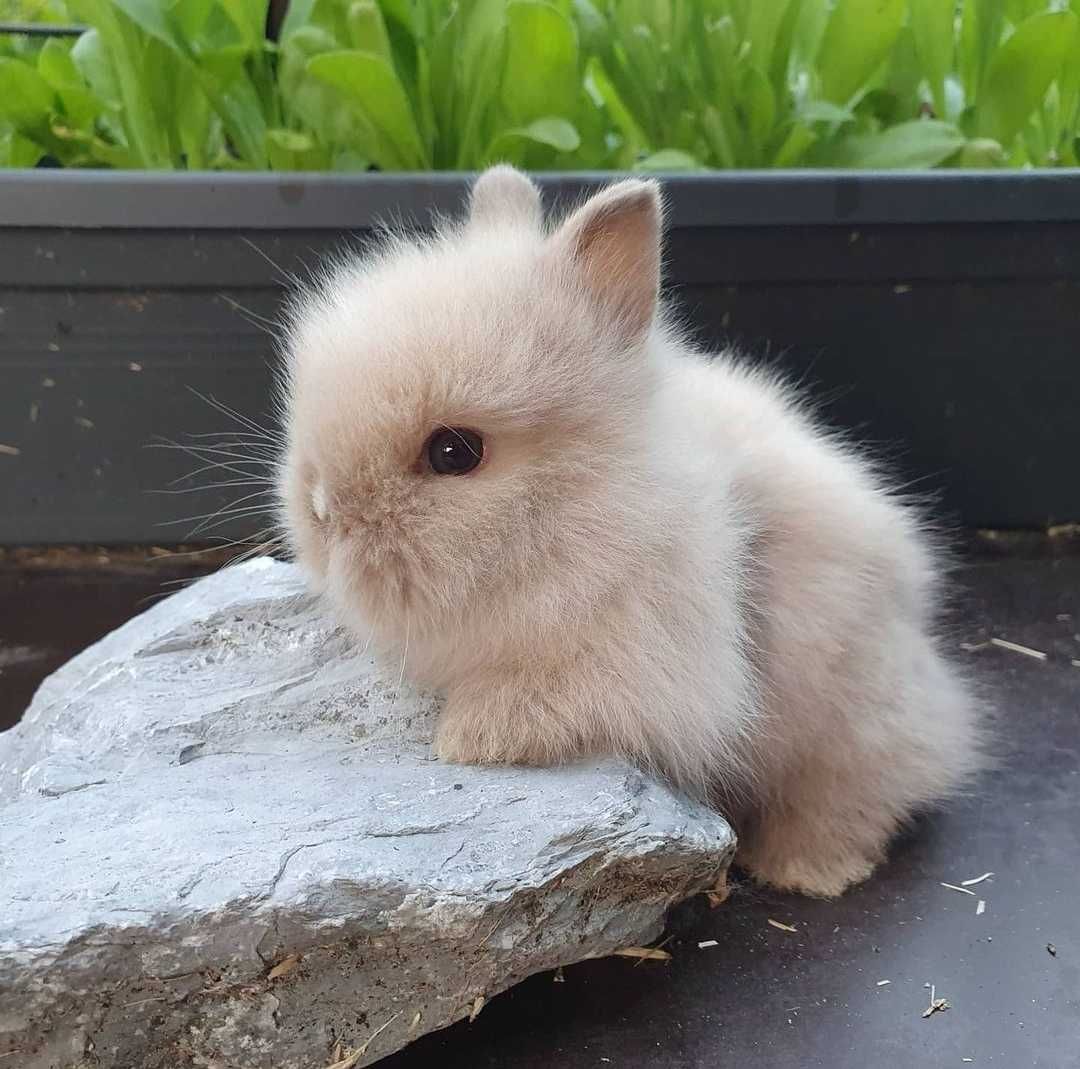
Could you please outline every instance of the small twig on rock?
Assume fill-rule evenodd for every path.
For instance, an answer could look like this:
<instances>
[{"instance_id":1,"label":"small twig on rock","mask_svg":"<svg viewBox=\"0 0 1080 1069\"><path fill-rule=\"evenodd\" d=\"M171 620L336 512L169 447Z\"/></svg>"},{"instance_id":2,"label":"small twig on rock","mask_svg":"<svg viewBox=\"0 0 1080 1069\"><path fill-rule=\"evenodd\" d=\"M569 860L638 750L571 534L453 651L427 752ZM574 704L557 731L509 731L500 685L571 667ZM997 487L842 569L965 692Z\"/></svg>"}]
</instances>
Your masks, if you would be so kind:
<instances>
[{"instance_id":1,"label":"small twig on rock","mask_svg":"<svg viewBox=\"0 0 1080 1069\"><path fill-rule=\"evenodd\" d=\"M287 974L293 970L298 964L300 960L300 955L295 953L287 956L270 970L267 976L267 980L274 980Z\"/></svg>"},{"instance_id":2,"label":"small twig on rock","mask_svg":"<svg viewBox=\"0 0 1080 1069\"><path fill-rule=\"evenodd\" d=\"M400 1016L402 1011L398 1011L380 1026L357 1048L349 1052L345 1057L329 1066L328 1069L353 1069L366 1053L370 1044L392 1023Z\"/></svg>"}]
</instances>

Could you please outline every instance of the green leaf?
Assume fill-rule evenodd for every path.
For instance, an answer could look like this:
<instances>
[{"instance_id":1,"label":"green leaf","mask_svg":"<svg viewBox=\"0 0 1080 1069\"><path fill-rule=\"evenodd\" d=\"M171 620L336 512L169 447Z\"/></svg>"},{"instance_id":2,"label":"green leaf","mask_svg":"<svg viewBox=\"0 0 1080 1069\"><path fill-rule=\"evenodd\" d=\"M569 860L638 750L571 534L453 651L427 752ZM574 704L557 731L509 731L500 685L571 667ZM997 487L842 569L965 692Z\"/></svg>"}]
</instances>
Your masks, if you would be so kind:
<instances>
[{"instance_id":1,"label":"green leaf","mask_svg":"<svg viewBox=\"0 0 1080 1069\"><path fill-rule=\"evenodd\" d=\"M194 70L198 84L223 122L233 146L239 155L242 163L248 167L263 168L267 163L265 136L267 124L259 94L248 73L246 62L246 49L243 44L202 53Z\"/></svg>"},{"instance_id":2,"label":"green leaf","mask_svg":"<svg viewBox=\"0 0 1080 1069\"><path fill-rule=\"evenodd\" d=\"M89 30L80 36L71 50L71 58L79 73L90 86L94 93L107 104L116 107L120 106L121 93L108 55L101 37L97 30Z\"/></svg>"},{"instance_id":3,"label":"green leaf","mask_svg":"<svg viewBox=\"0 0 1080 1069\"><path fill-rule=\"evenodd\" d=\"M332 161L328 152L318 146L314 138L307 134L282 128L276 128L267 131L266 135L268 156L272 170L285 171L328 169L331 165Z\"/></svg>"},{"instance_id":4,"label":"green leaf","mask_svg":"<svg viewBox=\"0 0 1080 1069\"><path fill-rule=\"evenodd\" d=\"M523 123L539 116L554 114L569 115L576 111L580 88L577 35L573 24L557 8L538 0L513 0L507 6L507 50L501 90L502 103L513 122Z\"/></svg>"},{"instance_id":5,"label":"green leaf","mask_svg":"<svg viewBox=\"0 0 1080 1069\"><path fill-rule=\"evenodd\" d=\"M763 149L772 131L776 115L776 103L771 85L767 77L756 66L750 66L745 72L742 84L742 105L746 120L748 138L755 157L752 164L756 165L761 162L757 157Z\"/></svg>"},{"instance_id":6,"label":"green leaf","mask_svg":"<svg viewBox=\"0 0 1080 1069\"><path fill-rule=\"evenodd\" d=\"M0 168L33 168L46 154L41 145L13 130L5 132L0 131Z\"/></svg>"},{"instance_id":7,"label":"green leaf","mask_svg":"<svg viewBox=\"0 0 1080 1069\"><path fill-rule=\"evenodd\" d=\"M306 152L314 148L314 142L309 135L296 131L284 129L272 129L267 132L267 139L281 150L292 153Z\"/></svg>"},{"instance_id":8,"label":"green leaf","mask_svg":"<svg viewBox=\"0 0 1080 1069\"><path fill-rule=\"evenodd\" d=\"M1017 24L1029 17L1046 11L1048 6L1047 0L1005 0L1005 15L1011 23Z\"/></svg>"},{"instance_id":9,"label":"green leaf","mask_svg":"<svg viewBox=\"0 0 1080 1069\"><path fill-rule=\"evenodd\" d=\"M800 69L812 67L818 56L825 31L829 21L830 9L829 5L821 0L799 0L801 7L794 24L791 47L792 60Z\"/></svg>"},{"instance_id":10,"label":"green leaf","mask_svg":"<svg viewBox=\"0 0 1080 1069\"><path fill-rule=\"evenodd\" d=\"M484 163L488 165L499 162L521 163L522 150L533 144L562 153L574 152L582 142L575 127L565 119L554 117L545 117L535 120L527 126L504 130L494 139L485 154Z\"/></svg>"},{"instance_id":11,"label":"green leaf","mask_svg":"<svg viewBox=\"0 0 1080 1069\"><path fill-rule=\"evenodd\" d=\"M754 0L749 6L747 32L748 54L750 61L763 71L769 70L780 30L789 7L798 0Z\"/></svg>"},{"instance_id":12,"label":"green leaf","mask_svg":"<svg viewBox=\"0 0 1080 1069\"><path fill-rule=\"evenodd\" d=\"M121 12L145 33L161 42L178 55L185 56L190 54L183 37L173 27L166 16L166 8L157 0L104 0Z\"/></svg>"},{"instance_id":13,"label":"green leaf","mask_svg":"<svg viewBox=\"0 0 1080 1069\"><path fill-rule=\"evenodd\" d=\"M455 165L460 169L470 169L477 164L483 144L489 139L495 101L502 76L506 45L506 0L476 0L467 19L460 29L460 52L451 59L458 63L461 76L455 87L458 91L454 104L454 113L457 138Z\"/></svg>"},{"instance_id":14,"label":"green leaf","mask_svg":"<svg viewBox=\"0 0 1080 1069\"><path fill-rule=\"evenodd\" d=\"M49 38L42 47L37 60L37 71L49 86L55 90L67 87L81 87L85 84L71 56L71 49L55 38Z\"/></svg>"},{"instance_id":15,"label":"green leaf","mask_svg":"<svg viewBox=\"0 0 1080 1069\"><path fill-rule=\"evenodd\" d=\"M961 65L965 95L969 100L974 99L981 89L991 55L1000 42L1004 17L1005 0L963 0L960 41Z\"/></svg>"},{"instance_id":16,"label":"green leaf","mask_svg":"<svg viewBox=\"0 0 1080 1069\"><path fill-rule=\"evenodd\" d=\"M20 132L39 130L46 126L50 113L55 109L55 96L49 85L33 67L19 60L10 58L0 58L0 121L7 120Z\"/></svg>"},{"instance_id":17,"label":"green leaf","mask_svg":"<svg viewBox=\"0 0 1080 1069\"><path fill-rule=\"evenodd\" d=\"M956 165L962 168L979 169L1004 166L1006 162L1006 157L1001 145L992 139L975 139L967 142L963 147L956 161Z\"/></svg>"},{"instance_id":18,"label":"green leaf","mask_svg":"<svg viewBox=\"0 0 1080 1069\"><path fill-rule=\"evenodd\" d=\"M315 135L319 142L335 152L348 151L364 159L365 170L377 156L378 136L368 121L357 110L342 106L340 95L336 91L311 77L307 77L290 100L288 110L292 121Z\"/></svg>"},{"instance_id":19,"label":"green leaf","mask_svg":"<svg viewBox=\"0 0 1080 1069\"><path fill-rule=\"evenodd\" d=\"M180 33L188 40L192 40L200 36L215 5L215 0L172 0L167 5L170 20L174 23Z\"/></svg>"},{"instance_id":20,"label":"green leaf","mask_svg":"<svg viewBox=\"0 0 1080 1069\"><path fill-rule=\"evenodd\" d=\"M370 53L348 50L317 55L308 62L308 70L311 75L339 91L343 100L362 115L380 137L386 158L378 162L387 169L423 169L426 165L425 151L412 113L409 99L394 70L384 58Z\"/></svg>"},{"instance_id":21,"label":"green leaf","mask_svg":"<svg viewBox=\"0 0 1080 1069\"><path fill-rule=\"evenodd\" d=\"M307 76L307 63L310 58L318 54L338 50L338 45L333 36L318 26L305 26L294 32L281 42L278 68L278 79L280 90L287 106L291 101L293 96Z\"/></svg>"},{"instance_id":22,"label":"green leaf","mask_svg":"<svg viewBox=\"0 0 1080 1069\"><path fill-rule=\"evenodd\" d=\"M859 92L888 55L903 25L908 0L838 0L826 27L817 62L823 97L838 104L846 104Z\"/></svg>"},{"instance_id":23,"label":"green leaf","mask_svg":"<svg viewBox=\"0 0 1080 1069\"><path fill-rule=\"evenodd\" d=\"M208 165L207 150L208 138L213 112L209 100L199 84L197 77L193 71L185 70L179 73L176 85L175 108L174 114L180 151L188 169L204 169Z\"/></svg>"},{"instance_id":24,"label":"green leaf","mask_svg":"<svg viewBox=\"0 0 1080 1069\"><path fill-rule=\"evenodd\" d=\"M943 118L947 115L945 91L945 79L952 68L954 53L954 22L955 12L952 0L910 0L910 25L914 37L917 56L930 89L935 111L938 117Z\"/></svg>"},{"instance_id":25,"label":"green leaf","mask_svg":"<svg viewBox=\"0 0 1080 1069\"><path fill-rule=\"evenodd\" d=\"M796 40L807 7L824 7L817 3L806 4L801 0L789 0L782 20L776 30L776 37L768 70L775 94L780 98L786 94L793 57L796 51Z\"/></svg>"},{"instance_id":26,"label":"green leaf","mask_svg":"<svg viewBox=\"0 0 1080 1069\"><path fill-rule=\"evenodd\" d=\"M268 0L217 0L240 32L245 45L250 49L260 49L264 40L268 11Z\"/></svg>"},{"instance_id":27,"label":"green leaf","mask_svg":"<svg viewBox=\"0 0 1080 1069\"><path fill-rule=\"evenodd\" d=\"M837 123L841 124L850 122L854 120L854 113L848 108L839 106L826 100L810 100L796 108L796 115L801 122L808 124L818 122Z\"/></svg>"},{"instance_id":28,"label":"green leaf","mask_svg":"<svg viewBox=\"0 0 1080 1069\"><path fill-rule=\"evenodd\" d=\"M77 162L126 169L139 166L140 161L128 148L106 142L89 131L73 129L62 124L54 124L51 132L59 143L76 147L77 151L83 154Z\"/></svg>"},{"instance_id":29,"label":"green leaf","mask_svg":"<svg viewBox=\"0 0 1080 1069\"><path fill-rule=\"evenodd\" d=\"M103 104L87 86L72 58L70 47L53 37L44 43L38 56L37 71L56 93L65 124L88 129L93 127L96 118L103 109Z\"/></svg>"},{"instance_id":30,"label":"green leaf","mask_svg":"<svg viewBox=\"0 0 1080 1069\"><path fill-rule=\"evenodd\" d=\"M592 0L572 0L571 7L578 32L581 50L586 55L597 54L606 49L611 39L607 21Z\"/></svg>"},{"instance_id":31,"label":"green leaf","mask_svg":"<svg viewBox=\"0 0 1080 1069\"><path fill-rule=\"evenodd\" d=\"M70 86L57 90L61 110L66 123L91 130L97 117L103 109L101 102L89 90L82 86Z\"/></svg>"},{"instance_id":32,"label":"green leaf","mask_svg":"<svg viewBox=\"0 0 1080 1069\"><path fill-rule=\"evenodd\" d=\"M476 0L461 30L459 59L462 84L466 98L473 97L472 105L480 104L474 97L478 86L491 83L489 71L493 68L500 70L503 56L502 43L506 27L506 0Z\"/></svg>"},{"instance_id":33,"label":"green leaf","mask_svg":"<svg viewBox=\"0 0 1080 1069\"><path fill-rule=\"evenodd\" d=\"M606 111L615 129L622 138L625 151L623 157L627 166L647 146L647 138L634 116L626 105L600 60L594 56L587 64L586 81L586 88Z\"/></svg>"},{"instance_id":34,"label":"green leaf","mask_svg":"<svg viewBox=\"0 0 1080 1069\"><path fill-rule=\"evenodd\" d=\"M922 169L936 166L961 149L965 141L960 131L951 124L936 120L913 120L890 128L880 133L866 136L852 136L841 141L822 160L830 166L872 169Z\"/></svg>"},{"instance_id":35,"label":"green leaf","mask_svg":"<svg viewBox=\"0 0 1080 1069\"><path fill-rule=\"evenodd\" d=\"M412 37L417 38L424 36L422 28L432 7L437 7L432 4L418 5L418 9L414 10L410 0L381 0L381 6L382 14L388 22L397 22L402 30Z\"/></svg>"},{"instance_id":36,"label":"green leaf","mask_svg":"<svg viewBox=\"0 0 1080 1069\"><path fill-rule=\"evenodd\" d=\"M163 22L160 10L155 14L147 0L68 0L69 5L78 16L94 26L94 48L83 55L84 61L90 60L94 75L101 75L105 66L109 68L125 137L134 159L143 167L156 169L173 167L174 161L170 149L168 132L154 106L154 101L165 98L169 72L161 66L152 63L146 35L124 11L124 3L132 3L154 22ZM73 51L73 57L82 70L79 48L90 34L85 34ZM110 99L90 80L100 98Z\"/></svg>"},{"instance_id":37,"label":"green leaf","mask_svg":"<svg viewBox=\"0 0 1080 1069\"><path fill-rule=\"evenodd\" d=\"M373 0L356 0L348 7L347 22L349 29L349 44L352 49L368 52L382 57L392 64L392 52L386 25L378 6Z\"/></svg>"},{"instance_id":38,"label":"green leaf","mask_svg":"<svg viewBox=\"0 0 1080 1069\"><path fill-rule=\"evenodd\" d=\"M438 135L435 110L432 98L431 65L426 51L418 50L416 56L416 81L415 90L412 95L415 102L418 125L427 155L433 166L437 166L435 159L435 151Z\"/></svg>"},{"instance_id":39,"label":"green leaf","mask_svg":"<svg viewBox=\"0 0 1080 1069\"><path fill-rule=\"evenodd\" d=\"M989 65L983 90L976 103L976 129L979 136L990 138L1008 146L1034 111L1040 106L1050 85L1057 77L1077 29L1077 16L1068 11L1035 15L1020 25L1013 34L994 54Z\"/></svg>"},{"instance_id":40,"label":"green leaf","mask_svg":"<svg viewBox=\"0 0 1080 1069\"><path fill-rule=\"evenodd\" d=\"M891 122L917 117L924 101L920 91L923 78L914 35L910 27L904 27L895 40L880 87L892 97ZM935 114L936 118L945 118L940 114Z\"/></svg>"},{"instance_id":41,"label":"green leaf","mask_svg":"<svg viewBox=\"0 0 1080 1069\"><path fill-rule=\"evenodd\" d=\"M714 107L709 106L704 109L702 116L702 129L708 145L717 166L727 169L731 169L737 167L737 159L732 140L731 133L725 124L724 119L720 112Z\"/></svg>"},{"instance_id":42,"label":"green leaf","mask_svg":"<svg viewBox=\"0 0 1080 1069\"><path fill-rule=\"evenodd\" d=\"M818 140L818 133L810 126L801 122L796 122L789 131L777 152L772 162L772 167L780 169L799 166L804 160L808 152L814 147Z\"/></svg>"},{"instance_id":43,"label":"green leaf","mask_svg":"<svg viewBox=\"0 0 1080 1069\"><path fill-rule=\"evenodd\" d=\"M723 107L730 112L734 101L737 97L737 87L740 45L732 18L723 18L705 29L704 42L707 51L708 63L712 70L716 84L716 92L712 99L713 103Z\"/></svg>"},{"instance_id":44,"label":"green leaf","mask_svg":"<svg viewBox=\"0 0 1080 1069\"><path fill-rule=\"evenodd\" d=\"M633 166L636 171L657 172L670 172L703 171L708 169L697 158L685 152L674 149L663 149L639 161Z\"/></svg>"},{"instance_id":45,"label":"green leaf","mask_svg":"<svg viewBox=\"0 0 1080 1069\"><path fill-rule=\"evenodd\" d=\"M1068 151L1067 142L1080 126L1080 26L1078 26L1066 53L1059 82L1060 133L1059 140L1067 143L1061 147ZM1074 8L1080 16L1080 0L1075 0Z\"/></svg>"},{"instance_id":46,"label":"green leaf","mask_svg":"<svg viewBox=\"0 0 1080 1069\"><path fill-rule=\"evenodd\" d=\"M745 51L740 44L734 20L729 17L724 17L707 27L704 37L706 51L715 82L715 91L704 101L694 103L695 110L700 111L700 125L703 144L701 150L710 164L726 168L739 166L745 151L747 116L738 114L742 88L746 84L742 79L741 62ZM656 140L669 140L665 123L657 133Z\"/></svg>"},{"instance_id":47,"label":"green leaf","mask_svg":"<svg viewBox=\"0 0 1080 1069\"><path fill-rule=\"evenodd\" d=\"M281 25L279 37L281 42L285 42L291 34L303 27L307 27L312 21L317 0L289 0L286 11L285 17Z\"/></svg>"},{"instance_id":48,"label":"green leaf","mask_svg":"<svg viewBox=\"0 0 1080 1069\"><path fill-rule=\"evenodd\" d=\"M455 6L444 21L439 25L427 49L429 57L430 107L436 127L442 136L434 142L434 159L437 166L452 166L457 162L460 146L458 115L463 109L456 66L463 20L460 8Z\"/></svg>"}]
</instances>

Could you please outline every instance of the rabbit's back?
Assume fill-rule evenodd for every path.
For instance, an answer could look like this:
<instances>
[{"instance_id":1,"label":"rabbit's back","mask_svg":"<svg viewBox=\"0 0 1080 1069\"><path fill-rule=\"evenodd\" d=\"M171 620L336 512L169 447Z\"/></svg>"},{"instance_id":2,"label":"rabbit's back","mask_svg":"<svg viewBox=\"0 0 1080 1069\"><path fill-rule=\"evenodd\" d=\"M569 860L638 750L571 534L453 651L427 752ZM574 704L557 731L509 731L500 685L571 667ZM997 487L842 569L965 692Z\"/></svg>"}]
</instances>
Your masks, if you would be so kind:
<instances>
[{"instance_id":1,"label":"rabbit's back","mask_svg":"<svg viewBox=\"0 0 1080 1069\"><path fill-rule=\"evenodd\" d=\"M830 894L867 874L896 826L914 810L955 790L979 763L976 705L965 682L941 654L937 635L942 563L917 510L890 491L884 478L848 444L818 428L782 382L722 355L707 363L686 354L672 354L680 367L669 376L665 405L687 425L729 483L752 543L745 605L763 707L755 745L746 753L755 795L743 821L743 860L775 884Z\"/></svg>"}]
</instances>

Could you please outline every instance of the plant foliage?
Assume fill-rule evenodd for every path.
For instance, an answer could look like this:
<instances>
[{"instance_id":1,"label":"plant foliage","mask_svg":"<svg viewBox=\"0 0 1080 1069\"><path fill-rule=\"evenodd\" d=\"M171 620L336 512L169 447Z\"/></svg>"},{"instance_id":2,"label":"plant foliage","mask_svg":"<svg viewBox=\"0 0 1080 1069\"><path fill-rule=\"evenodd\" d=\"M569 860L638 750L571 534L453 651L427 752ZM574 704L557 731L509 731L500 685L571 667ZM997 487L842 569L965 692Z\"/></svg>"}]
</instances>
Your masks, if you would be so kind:
<instances>
[{"instance_id":1,"label":"plant foliage","mask_svg":"<svg viewBox=\"0 0 1080 1069\"><path fill-rule=\"evenodd\" d=\"M0 166L27 167L46 161L72 167L401 171L476 168L500 159L538 170L834 167L895 168L1077 165L1080 146L1080 0L292 0L277 40L266 38L268 0L66 0L67 16L90 28L74 41L0 35ZM57 0L0 0L5 17L57 18L64 13Z\"/></svg>"}]
</instances>

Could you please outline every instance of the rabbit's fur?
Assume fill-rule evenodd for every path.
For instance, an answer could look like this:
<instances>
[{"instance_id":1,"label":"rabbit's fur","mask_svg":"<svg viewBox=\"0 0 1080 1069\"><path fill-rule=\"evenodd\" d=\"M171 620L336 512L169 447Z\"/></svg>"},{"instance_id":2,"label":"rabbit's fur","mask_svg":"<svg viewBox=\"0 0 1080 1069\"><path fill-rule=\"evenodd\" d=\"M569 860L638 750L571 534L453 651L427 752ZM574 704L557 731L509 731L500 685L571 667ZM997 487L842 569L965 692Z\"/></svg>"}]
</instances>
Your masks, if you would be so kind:
<instances>
[{"instance_id":1,"label":"rabbit's fur","mask_svg":"<svg viewBox=\"0 0 1080 1069\"><path fill-rule=\"evenodd\" d=\"M455 762L548 764L596 753L622 753L728 813L740 834L742 864L777 888L830 897L871 873L896 828L913 810L949 793L977 763L975 703L934 642L939 565L916 519L852 450L825 435L773 377L691 349L658 308L662 203L655 183L630 179L598 193L552 230L544 229L538 192L523 174L499 166L477 180L468 219L427 239L389 239L379 254L338 268L298 305L292 320L285 390L288 444L281 472L282 511L296 557L359 634L402 659L407 676L446 695L435 742L438 756ZM423 460L428 435L442 427L471 429L484 437L484 463L460 478L435 475Z\"/></svg>"}]
</instances>

